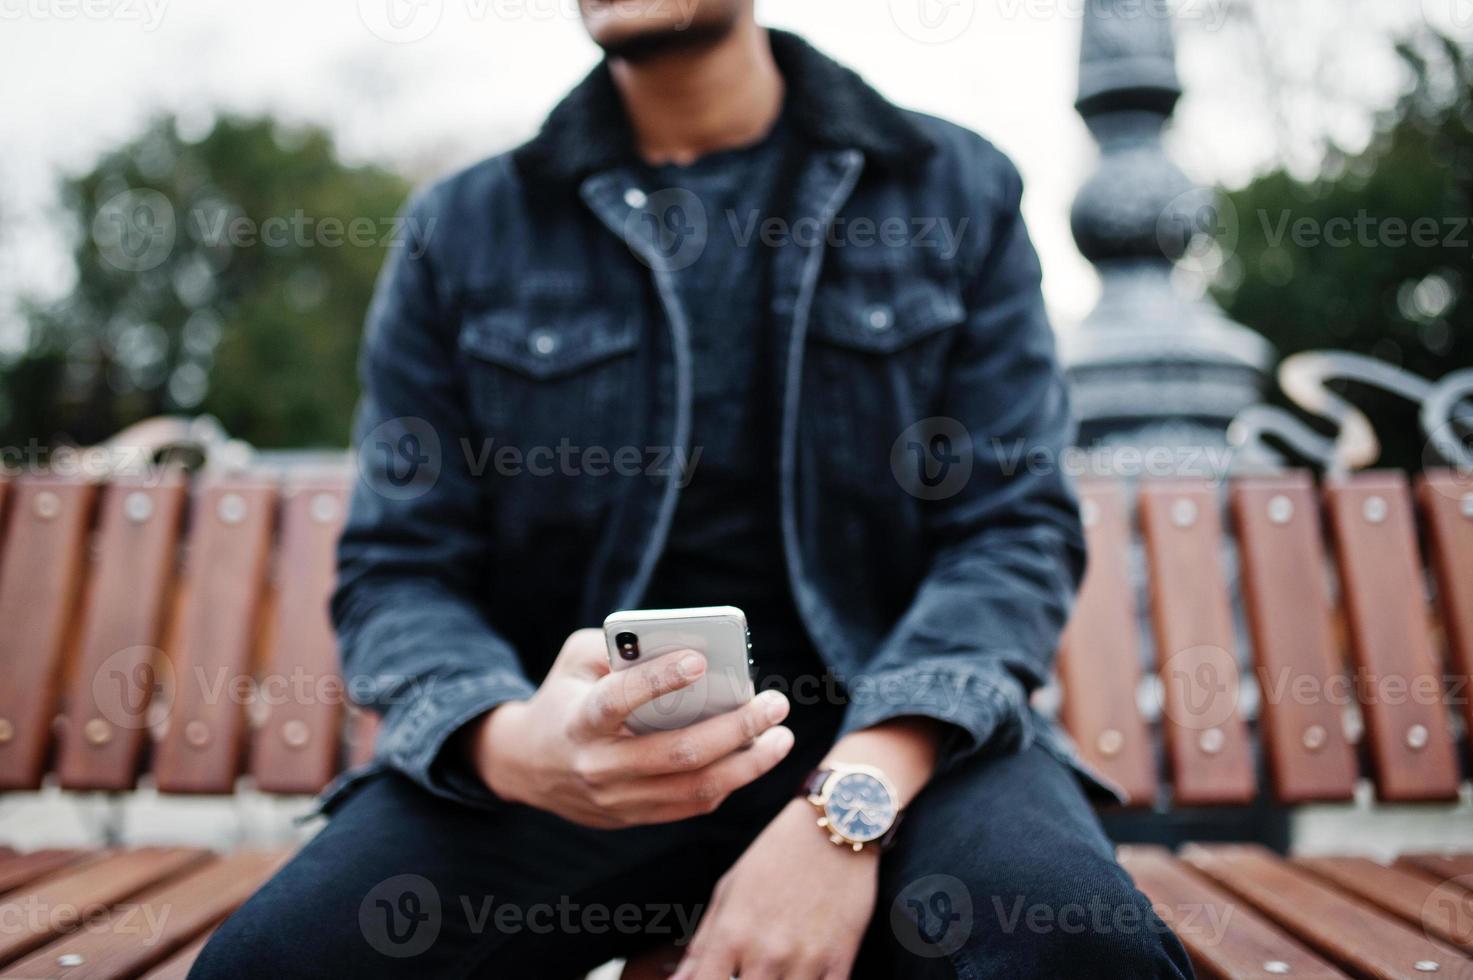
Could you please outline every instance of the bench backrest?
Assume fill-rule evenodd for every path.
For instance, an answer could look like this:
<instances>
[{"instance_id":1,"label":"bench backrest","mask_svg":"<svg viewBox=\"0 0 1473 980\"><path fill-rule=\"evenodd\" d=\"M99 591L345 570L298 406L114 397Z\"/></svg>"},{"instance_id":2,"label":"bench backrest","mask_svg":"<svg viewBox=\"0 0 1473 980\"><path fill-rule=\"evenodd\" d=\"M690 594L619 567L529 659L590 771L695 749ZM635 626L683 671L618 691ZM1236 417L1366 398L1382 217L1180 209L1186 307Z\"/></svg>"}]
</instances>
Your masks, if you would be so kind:
<instances>
[{"instance_id":1,"label":"bench backrest","mask_svg":"<svg viewBox=\"0 0 1473 980\"><path fill-rule=\"evenodd\" d=\"M230 793L245 772L266 792L311 793L321 789L353 754L363 755L372 722L354 710L355 723L344 730L347 707L325 605L334 580L333 551L346 507L347 475L346 471L282 479L259 475L188 480L176 473L150 480L118 479L103 484L53 476L19 477L5 486L0 563L0 673L0 789L35 789L50 770L65 789L126 790L147 770L164 793Z\"/></svg>"},{"instance_id":2,"label":"bench backrest","mask_svg":"<svg viewBox=\"0 0 1473 980\"><path fill-rule=\"evenodd\" d=\"M1059 658L1060 717L1089 763L1118 783L1134 804L1204 805L1246 803L1262 792L1283 803L1350 799L1363 766L1384 800L1454 800L1461 778L1451 704L1473 729L1467 686L1473 659L1473 485L1449 472L1428 473L1413 490L1402 474L1366 473L1316 486L1307 474L1290 472L1229 483L1087 481L1080 487L1092 562ZM243 774L265 793L311 793L372 750L373 717L348 705L326 609L349 478L345 469L327 474L109 480L23 475L0 487L0 789L35 789L50 772L64 789L125 790L147 771L164 793L230 793ZM1159 732L1166 764L1159 769L1153 735Z\"/></svg>"},{"instance_id":3,"label":"bench backrest","mask_svg":"<svg viewBox=\"0 0 1473 980\"><path fill-rule=\"evenodd\" d=\"M1173 806L1248 803L1259 794L1258 771L1266 772L1265 795L1283 804L1350 799L1362 774L1373 781L1379 798L1390 802L1455 800L1462 776L1451 711L1461 711L1464 731L1473 726L1468 687L1473 652L1473 483L1447 470L1418 477L1416 500L1403 473L1369 472L1330 480L1320 489L1304 472L1236 479L1220 490L1206 481L1142 482L1136 497L1141 548L1131 549L1131 499L1120 482L1087 482L1080 487L1092 562L1060 656L1061 716L1087 761L1120 783L1134 804L1158 802L1164 776ZM1137 630L1131 556L1143 561L1149 629ZM1135 707L1145 703L1165 746L1165 773L1158 772L1148 722ZM1424 565L1419 526L1432 561ZM1137 699L1141 687L1160 693ZM1152 654L1143 662L1138 639Z\"/></svg>"}]
</instances>

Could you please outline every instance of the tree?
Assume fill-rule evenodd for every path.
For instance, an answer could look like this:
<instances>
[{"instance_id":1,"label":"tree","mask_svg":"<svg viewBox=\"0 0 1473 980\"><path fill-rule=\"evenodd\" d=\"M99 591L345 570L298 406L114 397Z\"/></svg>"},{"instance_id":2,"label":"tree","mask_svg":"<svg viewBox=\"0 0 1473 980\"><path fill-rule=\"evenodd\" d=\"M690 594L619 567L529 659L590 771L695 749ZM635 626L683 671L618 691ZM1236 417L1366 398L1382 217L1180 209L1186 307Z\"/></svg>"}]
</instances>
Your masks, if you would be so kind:
<instances>
[{"instance_id":1,"label":"tree","mask_svg":"<svg viewBox=\"0 0 1473 980\"><path fill-rule=\"evenodd\" d=\"M1405 93L1378 122L1375 137L1364 151L1351 154L1330 146L1318 176L1302 180L1280 168L1227 195L1230 237L1220 243L1231 256L1218 275L1212 291L1230 315L1264 334L1285 355L1303 350L1334 348L1370 355L1431 379L1473 364L1473 304L1468 300L1473 251L1473 60L1452 40L1424 37L1398 47L1411 81ZM1416 469L1423 464L1423 443L1413 405L1374 391L1357 391L1351 396L1367 412L1383 443L1382 465Z\"/></svg>"},{"instance_id":2,"label":"tree","mask_svg":"<svg viewBox=\"0 0 1473 980\"><path fill-rule=\"evenodd\" d=\"M63 214L75 237L76 288L59 302L26 306L27 343L19 356L0 370L0 438L7 444L90 444L141 418L162 413L213 413L230 434L264 447L344 446L356 393L355 360L361 325L386 245L403 233L395 215L408 190L403 178L376 166L349 166L339 159L329 134L317 128L290 129L268 118L226 118L198 140L184 139L172 118L159 119L135 139L102 157L91 171L63 185Z\"/></svg>"}]
</instances>

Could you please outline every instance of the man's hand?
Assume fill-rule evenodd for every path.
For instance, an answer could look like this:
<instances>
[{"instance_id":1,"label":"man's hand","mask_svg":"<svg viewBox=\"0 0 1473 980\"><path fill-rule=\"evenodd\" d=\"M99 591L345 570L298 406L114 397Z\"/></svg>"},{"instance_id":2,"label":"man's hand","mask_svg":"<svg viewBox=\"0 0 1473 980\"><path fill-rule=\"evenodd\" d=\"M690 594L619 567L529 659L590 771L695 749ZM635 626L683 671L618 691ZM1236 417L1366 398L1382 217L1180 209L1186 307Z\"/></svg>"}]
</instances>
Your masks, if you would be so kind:
<instances>
[{"instance_id":1,"label":"man's hand","mask_svg":"<svg viewBox=\"0 0 1473 980\"><path fill-rule=\"evenodd\" d=\"M786 806L718 883L709 906L673 980L725 980L739 974L743 980L763 980L780 977L789 980L839 980L848 976L874 909L878 885L879 855L870 847L861 852L833 845L815 824L815 810L799 798Z\"/></svg>"},{"instance_id":2,"label":"man's hand","mask_svg":"<svg viewBox=\"0 0 1473 980\"><path fill-rule=\"evenodd\" d=\"M479 775L498 797L542 809L584 826L610 828L675 821L713 811L730 793L772 769L792 749L794 734L779 724L789 712L787 698L769 690L741 708L681 729L633 736L623 724L636 708L693 683L706 672L705 658L694 652L675 652L614 674L610 671L604 637L599 630L585 629L571 634L538 691L528 701L504 703L467 728L468 748Z\"/></svg>"},{"instance_id":3,"label":"man's hand","mask_svg":"<svg viewBox=\"0 0 1473 980\"><path fill-rule=\"evenodd\" d=\"M879 854L876 846L858 852L830 843L827 832L816 826L817 810L802 797L788 803L723 878L675 976L679 980L782 977L812 980L848 977L877 900ZM823 764L864 763L883 770L896 786L901 807L907 805L933 775L943 731L937 722L923 717L901 717L845 736L832 747Z\"/></svg>"}]
</instances>

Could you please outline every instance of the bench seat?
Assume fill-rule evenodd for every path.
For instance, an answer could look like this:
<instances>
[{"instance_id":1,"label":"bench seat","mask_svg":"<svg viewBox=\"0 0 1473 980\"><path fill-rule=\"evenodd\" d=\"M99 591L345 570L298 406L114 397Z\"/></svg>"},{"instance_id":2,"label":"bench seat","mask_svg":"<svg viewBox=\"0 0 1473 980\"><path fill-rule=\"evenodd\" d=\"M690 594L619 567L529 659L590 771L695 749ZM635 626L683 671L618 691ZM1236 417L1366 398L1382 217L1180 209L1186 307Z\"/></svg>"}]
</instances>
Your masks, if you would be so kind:
<instances>
[{"instance_id":1,"label":"bench seat","mask_svg":"<svg viewBox=\"0 0 1473 980\"><path fill-rule=\"evenodd\" d=\"M145 784L164 798L272 794L310 808L310 796L372 752L375 716L354 706L341 678L325 604L334 580L333 549L347 507L348 466L186 473L172 469L93 480L55 473L0 481L0 792L0 914L0 976L182 976L210 932L291 853L280 841L231 849L148 845L104 830L90 846L16 848L3 817L7 800L23 796L116 800ZM1473 663L1473 485L1458 474L1369 472L1317 482L1293 471L1226 482L1085 480L1080 490L1092 561L1061 649L1057 682L1038 701L1057 714L1087 762L1119 787L1129 807L1146 814L1197 808L1355 806L1358 799L1466 815L1470 667ZM1252 843L1122 847L1122 862L1179 933L1204 977L1473 976L1473 839L1461 835L1444 851L1413 838L1379 841L1376 854L1275 853Z\"/></svg>"}]
</instances>

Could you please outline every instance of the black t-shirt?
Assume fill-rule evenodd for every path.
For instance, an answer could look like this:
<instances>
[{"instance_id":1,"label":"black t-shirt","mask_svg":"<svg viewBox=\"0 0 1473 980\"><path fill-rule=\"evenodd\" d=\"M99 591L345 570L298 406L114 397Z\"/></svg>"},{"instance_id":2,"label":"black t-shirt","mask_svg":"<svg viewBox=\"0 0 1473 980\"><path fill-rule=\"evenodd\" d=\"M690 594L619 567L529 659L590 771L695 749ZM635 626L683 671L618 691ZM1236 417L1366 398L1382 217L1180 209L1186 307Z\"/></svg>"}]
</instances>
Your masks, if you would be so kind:
<instances>
[{"instance_id":1,"label":"black t-shirt","mask_svg":"<svg viewBox=\"0 0 1473 980\"><path fill-rule=\"evenodd\" d=\"M756 144L707 155L686 166L647 166L645 177L654 191L678 188L701 203L706 242L693 262L673 271L673 283L689 324L693 372L692 454L698 449L690 481L682 490L670 533L643 604L650 608L731 604L747 612L759 676L821 671L821 664L794 607L781 541L776 472L777 434L772 354L770 279L771 251L761 243L761 223L781 207L788 135L782 119Z\"/></svg>"}]
</instances>

